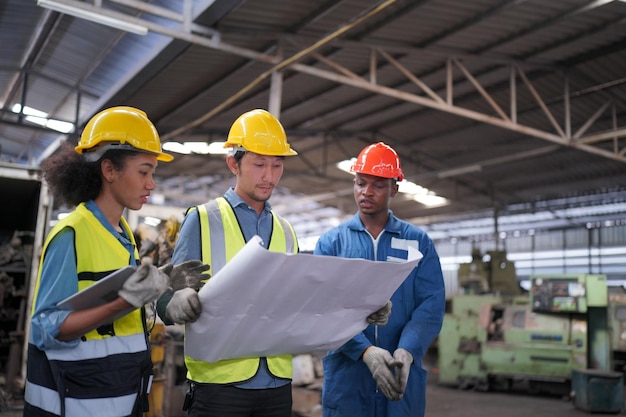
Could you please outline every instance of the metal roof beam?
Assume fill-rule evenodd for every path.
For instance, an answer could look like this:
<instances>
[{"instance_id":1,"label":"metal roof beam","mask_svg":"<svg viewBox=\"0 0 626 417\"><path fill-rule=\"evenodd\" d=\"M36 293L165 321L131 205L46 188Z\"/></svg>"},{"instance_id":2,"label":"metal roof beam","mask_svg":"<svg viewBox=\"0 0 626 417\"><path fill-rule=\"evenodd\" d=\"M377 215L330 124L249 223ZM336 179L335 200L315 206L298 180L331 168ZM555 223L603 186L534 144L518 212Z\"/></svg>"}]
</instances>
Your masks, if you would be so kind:
<instances>
[{"instance_id":1,"label":"metal roof beam","mask_svg":"<svg viewBox=\"0 0 626 417\"><path fill-rule=\"evenodd\" d=\"M552 142L564 146L570 146L588 152L626 163L626 157L617 153L594 147L588 146L583 143L574 143L560 130L559 135L499 118L480 112L452 105L404 91L371 83L367 80L348 77L322 69L295 63L290 67L297 71L329 80L391 97L441 111L482 122ZM621 129L617 129L605 134L609 136L596 136L596 140L608 139L617 136L625 136Z\"/></svg>"}]
</instances>

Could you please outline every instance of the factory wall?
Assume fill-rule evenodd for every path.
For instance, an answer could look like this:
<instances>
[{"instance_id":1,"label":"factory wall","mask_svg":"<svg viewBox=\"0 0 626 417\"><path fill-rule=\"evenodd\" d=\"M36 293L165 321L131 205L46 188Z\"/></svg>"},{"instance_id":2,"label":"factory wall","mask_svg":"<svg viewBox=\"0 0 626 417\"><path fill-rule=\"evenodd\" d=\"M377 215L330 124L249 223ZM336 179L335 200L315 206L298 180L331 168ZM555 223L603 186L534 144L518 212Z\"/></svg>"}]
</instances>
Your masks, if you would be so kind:
<instances>
[{"instance_id":1,"label":"factory wall","mask_svg":"<svg viewBox=\"0 0 626 417\"><path fill-rule=\"evenodd\" d=\"M626 224L607 224L557 230L529 232L507 235L501 234L498 238L485 236L475 240L466 240L448 239L435 242L441 260L448 298L457 293L457 273L459 264L471 262L472 249L479 249L483 254L495 250L504 250L507 254L507 259L514 262L518 279L524 287L529 276L537 274L606 274L610 285L626 285Z\"/></svg>"}]
</instances>

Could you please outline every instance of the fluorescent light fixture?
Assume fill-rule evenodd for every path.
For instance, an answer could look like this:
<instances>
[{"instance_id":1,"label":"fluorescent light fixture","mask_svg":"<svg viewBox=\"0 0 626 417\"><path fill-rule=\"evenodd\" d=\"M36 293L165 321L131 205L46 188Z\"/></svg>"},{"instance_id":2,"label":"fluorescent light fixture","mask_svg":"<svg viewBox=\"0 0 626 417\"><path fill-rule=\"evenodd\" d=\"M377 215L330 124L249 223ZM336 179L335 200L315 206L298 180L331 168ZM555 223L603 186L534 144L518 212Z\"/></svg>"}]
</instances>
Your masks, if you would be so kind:
<instances>
[{"instance_id":1,"label":"fluorescent light fixture","mask_svg":"<svg viewBox=\"0 0 626 417\"><path fill-rule=\"evenodd\" d=\"M225 142L221 141L215 141L211 143L210 143L208 147L208 153L210 154L214 154L218 155L222 154L224 155L228 153L228 148L224 147Z\"/></svg>"},{"instance_id":2,"label":"fluorescent light fixture","mask_svg":"<svg viewBox=\"0 0 626 417\"><path fill-rule=\"evenodd\" d=\"M432 191L424 187L405 179L398 183L399 187L399 192L401 192L409 195L411 199L424 205L429 208L440 207L449 204L449 200L443 197L437 195ZM350 170L356 159L352 158L353 159L341 161L336 164L337 168L343 171L355 175Z\"/></svg>"},{"instance_id":3,"label":"fluorescent light fixture","mask_svg":"<svg viewBox=\"0 0 626 417\"><path fill-rule=\"evenodd\" d=\"M52 0L38 0L37 5L46 8L76 17L84 19L118 29L144 36L149 32L147 27L132 23L92 11L86 10L78 6L74 6L70 4L62 3Z\"/></svg>"},{"instance_id":4,"label":"fluorescent light fixture","mask_svg":"<svg viewBox=\"0 0 626 417\"><path fill-rule=\"evenodd\" d=\"M21 112L25 115L30 116L34 116L43 118L47 118L48 114L42 111L32 108L28 106L24 106L23 111L22 109L22 105L18 103L17 103L12 106L11 110L15 113L19 113Z\"/></svg>"},{"instance_id":5,"label":"fluorescent light fixture","mask_svg":"<svg viewBox=\"0 0 626 417\"><path fill-rule=\"evenodd\" d=\"M74 124L72 123L48 118L48 114L39 110L24 105L23 112L21 104L17 103L12 106L11 111L17 114L21 112L25 116L25 120L37 125L44 126L62 133L68 133L74 131Z\"/></svg>"},{"instance_id":6,"label":"fluorescent light fixture","mask_svg":"<svg viewBox=\"0 0 626 417\"><path fill-rule=\"evenodd\" d=\"M46 127L50 128L63 133L69 133L73 131L74 127L73 123L66 122L52 119L48 119L46 123Z\"/></svg>"},{"instance_id":7,"label":"fluorescent light fixture","mask_svg":"<svg viewBox=\"0 0 626 417\"><path fill-rule=\"evenodd\" d=\"M163 143L162 147L164 151L175 152L181 154L190 154L191 152L189 149L184 146L184 144L178 142L174 142L170 141L171 142L167 142Z\"/></svg>"},{"instance_id":8,"label":"fluorescent light fixture","mask_svg":"<svg viewBox=\"0 0 626 417\"><path fill-rule=\"evenodd\" d=\"M449 200L443 197L439 196L431 190L419 185L405 179L399 183L399 192L401 192L409 195L411 199L424 205L429 208L440 207L449 204Z\"/></svg>"},{"instance_id":9,"label":"fluorescent light fixture","mask_svg":"<svg viewBox=\"0 0 626 417\"><path fill-rule=\"evenodd\" d=\"M226 154L227 150L222 147L224 142L215 142L209 145L205 142L185 142L183 143L170 141L163 144L163 149L167 151L174 152L181 154L219 154L217 153ZM213 146L217 144L220 145Z\"/></svg>"},{"instance_id":10,"label":"fluorescent light fixture","mask_svg":"<svg viewBox=\"0 0 626 417\"><path fill-rule=\"evenodd\" d=\"M51 119L44 118L35 116L26 116L25 119L30 122L36 124L55 130L62 133L69 133L74 130L74 126L72 123Z\"/></svg>"},{"instance_id":11,"label":"fluorescent light fixture","mask_svg":"<svg viewBox=\"0 0 626 417\"><path fill-rule=\"evenodd\" d=\"M349 160L345 160L341 161L336 164L337 168L343 171L354 175L355 174L350 171L350 169L356 160L356 158L352 158Z\"/></svg>"}]
</instances>

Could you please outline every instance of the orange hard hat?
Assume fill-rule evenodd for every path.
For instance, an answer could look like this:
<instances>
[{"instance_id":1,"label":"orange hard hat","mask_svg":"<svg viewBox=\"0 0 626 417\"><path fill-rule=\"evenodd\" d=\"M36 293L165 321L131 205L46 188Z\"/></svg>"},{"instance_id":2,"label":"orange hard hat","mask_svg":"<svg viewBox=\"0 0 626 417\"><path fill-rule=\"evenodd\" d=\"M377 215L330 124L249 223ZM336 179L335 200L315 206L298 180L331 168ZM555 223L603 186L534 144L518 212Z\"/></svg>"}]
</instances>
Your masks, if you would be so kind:
<instances>
[{"instance_id":1,"label":"orange hard hat","mask_svg":"<svg viewBox=\"0 0 626 417\"><path fill-rule=\"evenodd\" d=\"M385 178L394 178L398 181L402 181L404 176L400 166L400 159L396 152L389 146L382 142L378 142L364 148L360 153L351 168L351 172L358 173L367 174Z\"/></svg>"}]
</instances>

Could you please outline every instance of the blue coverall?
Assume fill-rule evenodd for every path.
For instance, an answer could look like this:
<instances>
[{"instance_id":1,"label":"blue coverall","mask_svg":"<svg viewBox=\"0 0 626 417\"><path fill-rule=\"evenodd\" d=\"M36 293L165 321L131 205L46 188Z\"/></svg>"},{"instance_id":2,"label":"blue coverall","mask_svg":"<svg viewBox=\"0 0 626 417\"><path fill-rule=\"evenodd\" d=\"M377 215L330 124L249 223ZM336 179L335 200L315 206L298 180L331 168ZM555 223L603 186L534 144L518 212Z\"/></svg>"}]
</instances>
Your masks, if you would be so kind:
<instances>
[{"instance_id":1,"label":"blue coverall","mask_svg":"<svg viewBox=\"0 0 626 417\"><path fill-rule=\"evenodd\" d=\"M324 379L322 394L323 417L423 417L425 409L425 397L427 373L422 366L422 358L441 329L445 310L445 290L440 261L432 240L424 231L396 217L389 210L389 219L385 228L376 240L367 232L357 213L352 219L323 234L316 244L315 254L382 261L401 262L407 259L408 253L407 246L417 247L423 256L416 267L392 296L392 313L386 326L370 325L362 332L336 350L332 351L323 359ZM406 391L401 401L390 401L379 391L368 367L360 358L363 353L371 344L386 349L392 355L397 348L404 348L413 355L414 362L411 367Z\"/></svg>"}]
</instances>

